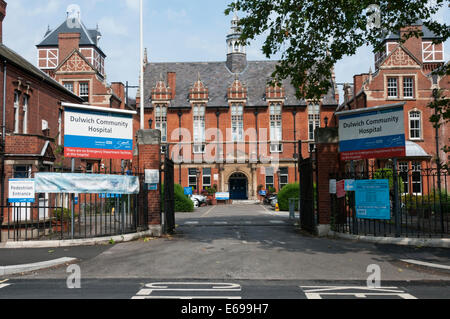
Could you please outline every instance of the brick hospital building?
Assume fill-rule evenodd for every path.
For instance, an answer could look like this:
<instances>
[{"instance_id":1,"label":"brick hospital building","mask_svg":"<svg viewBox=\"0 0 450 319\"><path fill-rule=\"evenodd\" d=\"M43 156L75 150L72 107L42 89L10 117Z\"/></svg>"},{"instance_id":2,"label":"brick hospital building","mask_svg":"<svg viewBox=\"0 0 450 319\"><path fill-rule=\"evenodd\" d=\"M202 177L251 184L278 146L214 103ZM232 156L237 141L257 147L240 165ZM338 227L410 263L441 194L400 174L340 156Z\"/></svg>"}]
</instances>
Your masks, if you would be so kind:
<instances>
[{"instance_id":1,"label":"brick hospital building","mask_svg":"<svg viewBox=\"0 0 450 319\"><path fill-rule=\"evenodd\" d=\"M330 119L338 105L338 94L334 84L330 92L317 103L296 99L296 89L287 80L278 86L267 85L278 61L247 61L246 47L239 43L238 16L233 17L229 34L226 38L227 50L224 54L225 60L218 62L207 62L147 63L145 67L145 122L162 132L162 153L169 152L176 163L175 172L175 182L185 187L193 187L196 191L216 186L217 191L230 192L231 199L258 199L258 191L272 188L278 190L286 184L298 181L297 164L297 156L309 157L309 153L314 149L314 129L320 126L325 126L326 118Z\"/></svg>"}]
</instances>

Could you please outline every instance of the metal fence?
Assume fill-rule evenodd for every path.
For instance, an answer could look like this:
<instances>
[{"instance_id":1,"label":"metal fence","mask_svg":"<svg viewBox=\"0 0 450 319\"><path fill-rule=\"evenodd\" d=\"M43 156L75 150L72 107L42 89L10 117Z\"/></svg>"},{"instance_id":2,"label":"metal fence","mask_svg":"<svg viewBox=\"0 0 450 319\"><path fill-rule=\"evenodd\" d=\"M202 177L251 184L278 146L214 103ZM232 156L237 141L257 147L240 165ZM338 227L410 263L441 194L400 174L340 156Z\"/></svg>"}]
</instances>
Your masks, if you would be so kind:
<instances>
[{"instance_id":1,"label":"metal fence","mask_svg":"<svg viewBox=\"0 0 450 319\"><path fill-rule=\"evenodd\" d=\"M33 240L52 240L75 239L111 236L137 232L147 229L147 214L143 213L139 206L145 201L145 191L138 194L123 195L117 194L79 194L75 198L76 194L56 193L58 194L44 193L36 194L36 199L34 203L9 203L0 207L3 211L4 221L2 226L2 240L22 241ZM145 189L141 182L141 190ZM139 200L141 195L143 199Z\"/></svg>"},{"instance_id":2,"label":"metal fence","mask_svg":"<svg viewBox=\"0 0 450 319\"><path fill-rule=\"evenodd\" d=\"M373 219L357 218L355 206L355 191L347 191L343 197L338 198L337 194L331 194L332 208L332 229L337 232L359 235L381 236L390 237L449 237L450 211L449 175L447 169L439 172L435 169L422 169L415 167L411 169L403 169L399 167L398 174L390 169L373 169L359 173L335 174L329 177L337 180L388 179L390 187L390 202L391 214L390 219ZM394 186L399 189L396 193Z\"/></svg>"}]
</instances>

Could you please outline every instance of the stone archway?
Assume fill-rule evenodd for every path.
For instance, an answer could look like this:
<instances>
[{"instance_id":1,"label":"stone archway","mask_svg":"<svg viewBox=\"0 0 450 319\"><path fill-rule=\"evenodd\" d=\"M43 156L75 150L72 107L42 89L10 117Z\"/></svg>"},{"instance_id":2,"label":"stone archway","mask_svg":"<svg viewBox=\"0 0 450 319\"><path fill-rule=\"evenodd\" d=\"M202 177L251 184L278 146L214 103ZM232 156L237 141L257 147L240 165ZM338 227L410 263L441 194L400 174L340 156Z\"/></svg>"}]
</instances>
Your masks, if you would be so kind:
<instances>
[{"instance_id":1,"label":"stone archway","mask_svg":"<svg viewBox=\"0 0 450 319\"><path fill-rule=\"evenodd\" d=\"M249 191L249 182L248 178L245 173L239 172L235 172L229 177L228 182L229 191L231 200L246 200L250 197L248 197Z\"/></svg>"}]
</instances>

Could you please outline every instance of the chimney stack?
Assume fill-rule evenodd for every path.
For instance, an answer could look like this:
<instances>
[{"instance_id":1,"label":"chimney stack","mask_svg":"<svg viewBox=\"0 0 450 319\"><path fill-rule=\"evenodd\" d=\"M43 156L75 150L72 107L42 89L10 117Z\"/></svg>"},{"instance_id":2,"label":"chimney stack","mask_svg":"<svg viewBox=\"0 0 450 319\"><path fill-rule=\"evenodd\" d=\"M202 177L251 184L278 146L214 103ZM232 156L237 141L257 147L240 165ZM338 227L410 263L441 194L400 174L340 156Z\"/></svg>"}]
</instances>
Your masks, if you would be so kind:
<instances>
[{"instance_id":1,"label":"chimney stack","mask_svg":"<svg viewBox=\"0 0 450 319\"><path fill-rule=\"evenodd\" d=\"M81 37L81 33L60 33L58 36L59 55L59 59L58 64L68 57L69 54L75 49L79 49L79 45Z\"/></svg>"},{"instance_id":2,"label":"chimney stack","mask_svg":"<svg viewBox=\"0 0 450 319\"><path fill-rule=\"evenodd\" d=\"M168 72L167 74L168 86L170 87L172 94L172 99L175 99L176 93L176 73L174 72Z\"/></svg>"},{"instance_id":3,"label":"chimney stack","mask_svg":"<svg viewBox=\"0 0 450 319\"><path fill-rule=\"evenodd\" d=\"M2 24L3 26L3 21L6 15L6 10L7 4L4 0L0 0L0 44L3 44L3 30Z\"/></svg>"}]
</instances>

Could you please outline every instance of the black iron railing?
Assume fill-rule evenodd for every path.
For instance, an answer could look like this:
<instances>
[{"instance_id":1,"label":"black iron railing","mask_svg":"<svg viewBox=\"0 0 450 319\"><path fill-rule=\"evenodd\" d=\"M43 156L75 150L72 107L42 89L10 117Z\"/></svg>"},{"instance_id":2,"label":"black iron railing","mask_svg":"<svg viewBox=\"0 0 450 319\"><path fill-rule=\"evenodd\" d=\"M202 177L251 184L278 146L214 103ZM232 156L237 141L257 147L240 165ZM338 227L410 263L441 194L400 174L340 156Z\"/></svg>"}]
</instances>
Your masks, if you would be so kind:
<instances>
[{"instance_id":1,"label":"black iron railing","mask_svg":"<svg viewBox=\"0 0 450 319\"><path fill-rule=\"evenodd\" d=\"M36 194L35 203L7 203L0 207L4 214L4 220L1 226L2 241L52 240L75 239L111 236L137 232L148 229L147 216L139 206L145 204L146 192L143 184L143 176L139 176L141 183L141 194L86 194L46 193Z\"/></svg>"},{"instance_id":2,"label":"black iron railing","mask_svg":"<svg viewBox=\"0 0 450 319\"><path fill-rule=\"evenodd\" d=\"M450 215L450 195L449 184L450 178L447 170L442 170L438 173L437 169L402 169L400 166L395 184L394 171L387 169L373 169L358 173L332 174L329 178L337 181L344 180L383 179L389 180L390 190L390 205L391 213L389 219L374 219L358 218L356 212L354 191L346 191L344 196L331 193L332 209L332 229L337 232L359 235L394 237L449 237ZM398 192L393 191L396 183ZM397 192L397 202L395 197ZM394 208L398 205L398 209Z\"/></svg>"}]
</instances>

